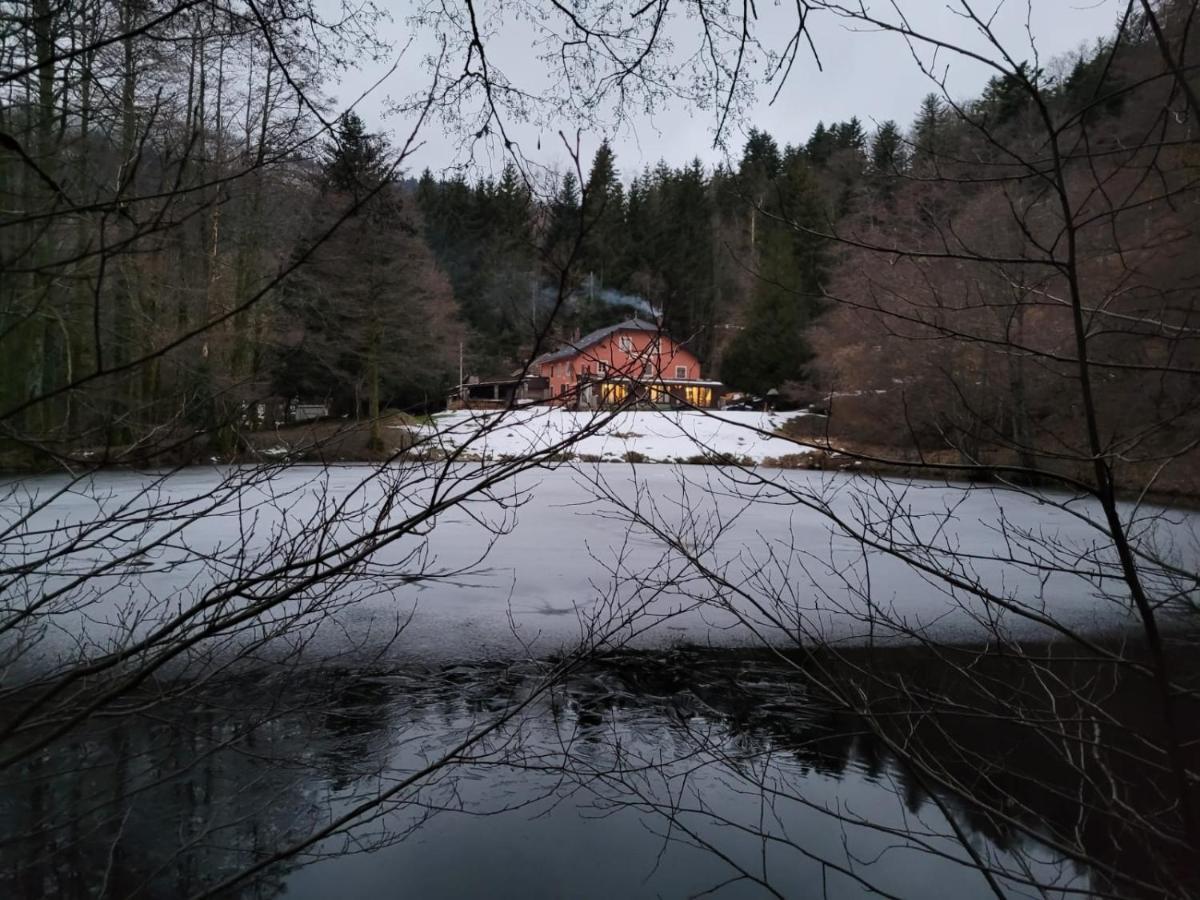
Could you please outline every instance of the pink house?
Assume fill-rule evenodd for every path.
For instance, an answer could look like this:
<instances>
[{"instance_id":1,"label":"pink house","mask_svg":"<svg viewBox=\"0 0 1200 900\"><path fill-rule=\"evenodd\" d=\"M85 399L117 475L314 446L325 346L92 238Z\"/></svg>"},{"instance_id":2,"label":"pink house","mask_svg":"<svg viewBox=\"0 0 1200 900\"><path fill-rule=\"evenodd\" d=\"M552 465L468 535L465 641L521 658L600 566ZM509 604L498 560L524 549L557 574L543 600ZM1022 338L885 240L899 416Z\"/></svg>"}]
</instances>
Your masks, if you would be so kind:
<instances>
[{"instance_id":1,"label":"pink house","mask_svg":"<svg viewBox=\"0 0 1200 900\"><path fill-rule=\"evenodd\" d=\"M548 381L547 400L553 404L590 409L619 405L630 402L678 406L713 407L721 391L721 382L702 379L700 362L694 354L660 330L659 325L634 318L593 332L571 342L566 347L534 359L533 369Z\"/></svg>"}]
</instances>

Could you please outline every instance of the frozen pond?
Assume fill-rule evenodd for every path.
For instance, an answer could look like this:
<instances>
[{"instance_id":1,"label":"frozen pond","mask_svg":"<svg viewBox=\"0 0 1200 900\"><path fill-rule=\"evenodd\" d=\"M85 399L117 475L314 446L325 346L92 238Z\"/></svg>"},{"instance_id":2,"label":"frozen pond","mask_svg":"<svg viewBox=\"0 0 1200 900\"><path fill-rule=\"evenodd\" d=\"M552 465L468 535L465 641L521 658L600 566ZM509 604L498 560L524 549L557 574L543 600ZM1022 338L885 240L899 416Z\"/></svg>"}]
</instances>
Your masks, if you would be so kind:
<instances>
[{"instance_id":1,"label":"frozen pond","mask_svg":"<svg viewBox=\"0 0 1200 900\"><path fill-rule=\"evenodd\" d=\"M1087 633L1104 633L1130 624L1130 610L1112 576L1113 553L1087 518L1096 511L1083 501L1062 510L1015 491L921 483L875 482L833 473L612 464L583 465L525 472L496 483L487 494L426 516L424 510L447 496L476 489L480 475L467 464L441 479L411 467L296 467L262 471L196 468L165 476L112 471L72 484L53 476L11 484L0 513L12 524L0 546L11 568L29 565L9 585L10 608L36 607L18 665L44 664L60 653L94 653L122 645L183 611L221 596L226 607L294 583L296 589L260 619L267 623L294 615L313 652L371 651L403 625L403 633L385 650L393 659L432 660L545 656L586 640L605 646L740 645L759 642L894 641L929 635L956 640L1048 636L1047 618ZM1194 516L1142 508L1136 512L1140 545L1187 565L1195 561ZM997 602L983 605L964 585L986 588ZM933 578L930 567L948 567L954 580ZM846 529L869 536L867 551ZM17 523L32 502L39 509Z\"/></svg>"}]
</instances>

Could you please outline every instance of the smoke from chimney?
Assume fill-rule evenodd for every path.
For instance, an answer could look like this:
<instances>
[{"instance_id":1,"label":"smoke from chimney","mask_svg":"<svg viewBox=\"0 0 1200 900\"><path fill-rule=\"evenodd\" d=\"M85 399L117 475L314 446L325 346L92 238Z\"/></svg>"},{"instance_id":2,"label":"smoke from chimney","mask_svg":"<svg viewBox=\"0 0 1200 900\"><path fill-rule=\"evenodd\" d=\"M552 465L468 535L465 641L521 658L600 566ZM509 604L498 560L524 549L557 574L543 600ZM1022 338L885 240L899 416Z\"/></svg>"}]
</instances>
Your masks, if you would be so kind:
<instances>
[{"instance_id":1,"label":"smoke from chimney","mask_svg":"<svg viewBox=\"0 0 1200 900\"><path fill-rule=\"evenodd\" d=\"M603 288L594 295L602 302L611 306L624 306L633 308L651 318L656 318L658 313L646 299L638 295L623 292L610 288Z\"/></svg>"}]
</instances>

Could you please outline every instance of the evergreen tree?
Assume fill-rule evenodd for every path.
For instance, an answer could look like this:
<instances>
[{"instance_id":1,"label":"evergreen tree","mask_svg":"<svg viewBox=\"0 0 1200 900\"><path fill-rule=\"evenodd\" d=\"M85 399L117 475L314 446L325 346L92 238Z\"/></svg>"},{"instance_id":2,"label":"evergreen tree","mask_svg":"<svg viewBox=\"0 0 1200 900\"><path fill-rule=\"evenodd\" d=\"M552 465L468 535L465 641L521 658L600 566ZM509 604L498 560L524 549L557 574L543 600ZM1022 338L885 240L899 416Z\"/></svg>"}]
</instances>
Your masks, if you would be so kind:
<instances>
[{"instance_id":1,"label":"evergreen tree","mask_svg":"<svg viewBox=\"0 0 1200 900\"><path fill-rule=\"evenodd\" d=\"M1035 70L1025 61L1017 66L1016 72L990 78L977 105L982 112L985 120L988 124L1001 125L1007 124L1019 115L1029 104L1031 99L1026 86L1027 81L1036 85L1042 75L1041 70Z\"/></svg>"},{"instance_id":2,"label":"evergreen tree","mask_svg":"<svg viewBox=\"0 0 1200 900\"><path fill-rule=\"evenodd\" d=\"M338 121L334 139L324 147L322 163L323 184L327 190L349 194L356 201L378 187L386 176L385 143L379 136L368 133L362 120L355 112L351 111L344 114Z\"/></svg>"},{"instance_id":3,"label":"evergreen tree","mask_svg":"<svg viewBox=\"0 0 1200 900\"><path fill-rule=\"evenodd\" d=\"M625 200L623 187L615 166L615 155L606 139L597 150L589 174L583 200L583 215L586 232L584 257L587 270L601 284L621 284L628 274L628 242L625 224Z\"/></svg>"},{"instance_id":4,"label":"evergreen tree","mask_svg":"<svg viewBox=\"0 0 1200 900\"><path fill-rule=\"evenodd\" d=\"M827 129L823 122L819 122L805 145L806 155L815 164L820 165L828 161L836 146L835 136Z\"/></svg>"},{"instance_id":5,"label":"evergreen tree","mask_svg":"<svg viewBox=\"0 0 1200 900\"><path fill-rule=\"evenodd\" d=\"M894 120L887 120L880 125L871 139L870 148L870 164L873 173L878 176L895 176L903 171L907 162L907 152L899 126Z\"/></svg>"},{"instance_id":6,"label":"evergreen tree","mask_svg":"<svg viewBox=\"0 0 1200 900\"><path fill-rule=\"evenodd\" d=\"M1125 95L1125 82L1109 63L1112 47L1109 42L1099 41L1090 52L1081 52L1059 91L1065 113L1069 115L1082 114L1085 121L1092 122L1098 114L1115 115L1120 112Z\"/></svg>"},{"instance_id":7,"label":"evergreen tree","mask_svg":"<svg viewBox=\"0 0 1200 900\"><path fill-rule=\"evenodd\" d=\"M912 130L913 162L928 170L935 170L949 151L951 136L951 113L937 94L931 93L923 98Z\"/></svg>"},{"instance_id":8,"label":"evergreen tree","mask_svg":"<svg viewBox=\"0 0 1200 900\"><path fill-rule=\"evenodd\" d=\"M739 173L743 179L756 183L773 179L778 175L781 167L781 156L775 139L767 133L756 129L750 129L739 169Z\"/></svg>"},{"instance_id":9,"label":"evergreen tree","mask_svg":"<svg viewBox=\"0 0 1200 900\"><path fill-rule=\"evenodd\" d=\"M847 150L860 153L864 151L867 145L867 137L860 120L855 116L846 122L837 124L832 128L830 133L835 150Z\"/></svg>"},{"instance_id":10,"label":"evergreen tree","mask_svg":"<svg viewBox=\"0 0 1200 900\"><path fill-rule=\"evenodd\" d=\"M802 381L806 376L806 364L811 355L805 335L808 326L820 310L824 241L792 225L800 225L819 232L825 226L826 216L817 179L805 159L797 158L776 182L770 210L775 214L758 230L754 250L758 263L752 300L742 329L730 343L721 362L721 378L731 387L760 394L791 381Z\"/></svg>"},{"instance_id":11,"label":"evergreen tree","mask_svg":"<svg viewBox=\"0 0 1200 900\"><path fill-rule=\"evenodd\" d=\"M368 135L349 118L326 150L312 216L315 233L325 232L348 204L360 200L365 189L377 190L369 205L339 224L288 284L282 307L301 332L299 342L282 350L275 367L276 387L287 396L325 397L338 414L370 416L369 450L383 449L379 418L385 403L427 402L440 396L449 383L451 368L447 357L445 328L453 320L450 289L405 207L399 189L381 182L387 147L382 140ZM417 187L431 203L437 193L430 177ZM403 353L395 350L403 334Z\"/></svg>"},{"instance_id":12,"label":"evergreen tree","mask_svg":"<svg viewBox=\"0 0 1200 900\"><path fill-rule=\"evenodd\" d=\"M556 280L569 261L569 256L575 245L580 227L580 201L578 181L574 173L569 171L562 178L556 194L551 202L546 226L544 250L551 267L550 276Z\"/></svg>"},{"instance_id":13,"label":"evergreen tree","mask_svg":"<svg viewBox=\"0 0 1200 900\"><path fill-rule=\"evenodd\" d=\"M714 250L712 242L712 201L702 163L697 158L687 168L667 173L660 185L662 218L661 231L664 236L659 264L662 293L659 302L667 329L673 333L690 338L692 349L704 358L710 349L713 309L712 258Z\"/></svg>"}]
</instances>

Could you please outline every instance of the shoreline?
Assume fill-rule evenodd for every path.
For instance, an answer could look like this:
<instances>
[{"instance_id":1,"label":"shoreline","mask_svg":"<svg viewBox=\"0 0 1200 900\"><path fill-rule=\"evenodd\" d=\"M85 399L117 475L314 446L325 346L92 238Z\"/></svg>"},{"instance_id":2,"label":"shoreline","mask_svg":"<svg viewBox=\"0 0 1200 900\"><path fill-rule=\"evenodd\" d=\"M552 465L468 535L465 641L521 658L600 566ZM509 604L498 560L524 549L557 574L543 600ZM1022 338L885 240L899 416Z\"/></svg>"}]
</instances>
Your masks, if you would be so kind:
<instances>
[{"instance_id":1,"label":"shoreline","mask_svg":"<svg viewBox=\"0 0 1200 900\"><path fill-rule=\"evenodd\" d=\"M953 487L1040 492L1068 497L1087 497L1095 495L1084 491L1071 492L1049 473L1045 485L1027 484L996 477L996 471L938 464L936 469L916 464L883 464L847 453L816 450L789 458L769 457L761 461L733 458L720 454L698 455L688 458L657 459L631 453L630 458L607 458L586 454L555 454L532 468L604 466L671 466L683 468L740 468L781 472L808 471L901 482L908 481ZM448 461L449 454L412 454L401 453L373 457L367 454L327 459L245 454L170 462L134 461L76 462L75 472L63 464L16 466L0 464L0 479L11 481L61 475L76 477L105 473L163 473L226 467L291 469L298 468L327 469L366 466L426 465ZM1120 489L1116 498L1124 503L1134 501L1189 511L1200 509L1200 491L1143 491ZM501 464L521 458L513 455L464 453L455 458L454 465Z\"/></svg>"}]
</instances>

